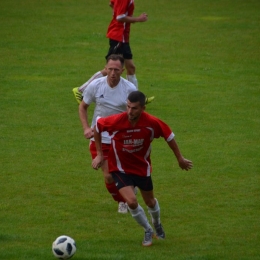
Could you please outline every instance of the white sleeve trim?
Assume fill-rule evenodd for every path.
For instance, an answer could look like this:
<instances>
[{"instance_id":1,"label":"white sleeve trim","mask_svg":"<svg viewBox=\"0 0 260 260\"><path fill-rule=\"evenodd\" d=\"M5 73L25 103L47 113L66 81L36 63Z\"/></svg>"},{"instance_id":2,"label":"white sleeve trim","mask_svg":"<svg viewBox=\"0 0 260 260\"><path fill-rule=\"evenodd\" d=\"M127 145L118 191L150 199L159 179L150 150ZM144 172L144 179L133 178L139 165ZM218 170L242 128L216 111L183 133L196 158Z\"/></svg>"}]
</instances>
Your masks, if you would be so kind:
<instances>
[{"instance_id":1,"label":"white sleeve trim","mask_svg":"<svg viewBox=\"0 0 260 260\"><path fill-rule=\"evenodd\" d=\"M97 126L97 121L102 117L98 116L97 115L96 121L95 128L96 126L96 131L99 133L100 132Z\"/></svg>"},{"instance_id":2,"label":"white sleeve trim","mask_svg":"<svg viewBox=\"0 0 260 260\"><path fill-rule=\"evenodd\" d=\"M116 20L119 20L127 16L125 15L127 14L120 14L122 15L118 15L116 18Z\"/></svg>"},{"instance_id":3,"label":"white sleeve trim","mask_svg":"<svg viewBox=\"0 0 260 260\"><path fill-rule=\"evenodd\" d=\"M173 139L174 139L175 136L173 132L172 132L169 137L168 137L166 141L169 142Z\"/></svg>"}]
</instances>

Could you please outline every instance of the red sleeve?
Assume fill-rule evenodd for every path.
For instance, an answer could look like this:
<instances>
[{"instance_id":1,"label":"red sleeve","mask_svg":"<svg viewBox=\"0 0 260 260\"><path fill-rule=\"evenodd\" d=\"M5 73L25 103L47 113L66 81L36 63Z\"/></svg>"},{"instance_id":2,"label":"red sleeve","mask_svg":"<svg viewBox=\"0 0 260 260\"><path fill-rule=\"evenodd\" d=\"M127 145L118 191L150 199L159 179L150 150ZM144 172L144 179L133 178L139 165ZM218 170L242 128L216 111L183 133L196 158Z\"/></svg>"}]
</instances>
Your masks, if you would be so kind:
<instances>
[{"instance_id":1,"label":"red sleeve","mask_svg":"<svg viewBox=\"0 0 260 260\"><path fill-rule=\"evenodd\" d=\"M145 115L150 123L151 121L152 127L154 130L154 138L158 138L163 137L168 143L174 136L174 135L172 131L168 125L164 122L158 118L149 114L145 113L144 112L144 117Z\"/></svg>"},{"instance_id":2,"label":"red sleeve","mask_svg":"<svg viewBox=\"0 0 260 260\"><path fill-rule=\"evenodd\" d=\"M114 7L115 17L120 16L126 14L126 13L128 9L129 1L127 0L122 0L114 2Z\"/></svg>"},{"instance_id":3,"label":"red sleeve","mask_svg":"<svg viewBox=\"0 0 260 260\"><path fill-rule=\"evenodd\" d=\"M112 132L116 130L117 130L118 121L121 116L121 114L117 114L109 116L103 118L99 117L97 119L96 124L96 128L97 132L104 132L102 131Z\"/></svg>"},{"instance_id":4,"label":"red sleeve","mask_svg":"<svg viewBox=\"0 0 260 260\"><path fill-rule=\"evenodd\" d=\"M107 130L105 128L106 125L105 120L106 122L106 118L103 118L99 117L98 119L97 117L96 125L96 129L98 133L100 133Z\"/></svg>"}]
</instances>

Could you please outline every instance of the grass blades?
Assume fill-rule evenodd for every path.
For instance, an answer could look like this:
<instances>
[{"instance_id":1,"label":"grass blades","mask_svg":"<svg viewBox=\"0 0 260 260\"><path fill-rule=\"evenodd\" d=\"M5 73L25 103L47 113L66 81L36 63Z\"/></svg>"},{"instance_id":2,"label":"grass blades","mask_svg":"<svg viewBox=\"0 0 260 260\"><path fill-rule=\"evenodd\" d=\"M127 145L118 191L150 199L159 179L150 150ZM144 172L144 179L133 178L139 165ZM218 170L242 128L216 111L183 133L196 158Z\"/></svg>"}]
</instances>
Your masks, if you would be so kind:
<instances>
[{"instance_id":1,"label":"grass blades","mask_svg":"<svg viewBox=\"0 0 260 260\"><path fill-rule=\"evenodd\" d=\"M164 140L154 140L152 153L155 193L161 208L161 218L166 234L165 241L155 240L153 246L148 248L142 248L143 230L133 220L130 215L118 215L117 206L106 191L101 173L91 169L88 142L84 138L78 115L77 105L72 93L72 88L81 85L93 74L104 67L108 43L105 34L112 14L107 1L63 1L1 0L0 5L1 24L0 37L0 107L1 111L0 120L0 182L1 188L0 211L0 258L4 260L39 260L54 259L51 250L52 242L59 236L65 234L75 238L77 245L77 251L73 259L121 259L173 259L179 260L260 259L259 240L260 224L259 187L260 151L259 129L260 79L260 49L259 16L260 2L256 0L244 1L219 0L215 1L136 0L135 16L145 11L149 17L149 22L132 25L131 42L140 90L150 96L155 95L155 101L147 106L147 111L165 120L172 128L183 155L193 161L195 167L189 172L182 172ZM139 193L140 204L145 208Z\"/></svg>"}]
</instances>

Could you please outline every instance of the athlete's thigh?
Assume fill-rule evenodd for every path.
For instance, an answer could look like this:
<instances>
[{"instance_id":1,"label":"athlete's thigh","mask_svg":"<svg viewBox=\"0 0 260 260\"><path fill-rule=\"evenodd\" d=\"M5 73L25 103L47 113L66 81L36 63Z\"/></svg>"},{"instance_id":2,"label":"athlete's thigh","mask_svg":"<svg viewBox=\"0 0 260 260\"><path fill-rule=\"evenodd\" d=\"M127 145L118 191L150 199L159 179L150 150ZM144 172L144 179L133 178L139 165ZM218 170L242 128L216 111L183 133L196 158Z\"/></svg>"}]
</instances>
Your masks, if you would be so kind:
<instances>
[{"instance_id":1,"label":"athlete's thigh","mask_svg":"<svg viewBox=\"0 0 260 260\"><path fill-rule=\"evenodd\" d=\"M122 187L119 191L119 192L121 195L125 200L130 208L134 209L135 208L138 206L137 201L136 195L135 195L134 191L134 187L132 186L124 186L126 187Z\"/></svg>"},{"instance_id":2,"label":"athlete's thigh","mask_svg":"<svg viewBox=\"0 0 260 260\"><path fill-rule=\"evenodd\" d=\"M109 173L108 162L107 160L104 160L101 166L101 168L103 175L104 178L106 183L113 183L114 181L111 174Z\"/></svg>"},{"instance_id":3,"label":"athlete's thigh","mask_svg":"<svg viewBox=\"0 0 260 260\"><path fill-rule=\"evenodd\" d=\"M135 178L136 184L139 188L141 194L146 205L150 207L153 207L155 203L153 189L153 182L151 176L146 177L142 177L136 176Z\"/></svg>"},{"instance_id":4,"label":"athlete's thigh","mask_svg":"<svg viewBox=\"0 0 260 260\"><path fill-rule=\"evenodd\" d=\"M145 203L148 207L154 207L155 201L153 190L147 191L141 190L140 188L140 192Z\"/></svg>"},{"instance_id":5,"label":"athlete's thigh","mask_svg":"<svg viewBox=\"0 0 260 260\"><path fill-rule=\"evenodd\" d=\"M114 40L109 39L109 49L106 56L105 57L106 60L111 54L116 54L117 48L118 50L119 42Z\"/></svg>"},{"instance_id":6,"label":"athlete's thigh","mask_svg":"<svg viewBox=\"0 0 260 260\"><path fill-rule=\"evenodd\" d=\"M129 75L134 75L135 73L135 67L134 63L132 59L125 59L125 67Z\"/></svg>"},{"instance_id":7,"label":"athlete's thigh","mask_svg":"<svg viewBox=\"0 0 260 260\"><path fill-rule=\"evenodd\" d=\"M121 47L121 51L125 60L130 60L134 57L133 56L130 45L129 43L122 43Z\"/></svg>"},{"instance_id":8,"label":"athlete's thigh","mask_svg":"<svg viewBox=\"0 0 260 260\"><path fill-rule=\"evenodd\" d=\"M130 208L136 208L137 206L137 201L136 196L134 192L134 181L132 178L132 176L122 173L118 172L112 172L112 176L115 182L115 184L121 195L125 200Z\"/></svg>"},{"instance_id":9,"label":"athlete's thigh","mask_svg":"<svg viewBox=\"0 0 260 260\"><path fill-rule=\"evenodd\" d=\"M113 41L111 39L110 43L110 47L109 52L111 54L117 54L122 55L125 60L132 60L133 56L130 45L129 43L125 43Z\"/></svg>"}]
</instances>

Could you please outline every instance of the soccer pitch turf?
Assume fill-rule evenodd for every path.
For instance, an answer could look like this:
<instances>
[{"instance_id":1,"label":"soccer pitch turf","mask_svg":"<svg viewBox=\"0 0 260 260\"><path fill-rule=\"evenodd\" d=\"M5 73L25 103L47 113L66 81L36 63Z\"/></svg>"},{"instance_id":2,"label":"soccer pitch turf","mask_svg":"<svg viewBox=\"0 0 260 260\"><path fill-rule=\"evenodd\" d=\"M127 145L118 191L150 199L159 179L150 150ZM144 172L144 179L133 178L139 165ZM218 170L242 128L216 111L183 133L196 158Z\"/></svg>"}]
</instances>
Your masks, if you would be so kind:
<instances>
[{"instance_id":1,"label":"soccer pitch turf","mask_svg":"<svg viewBox=\"0 0 260 260\"><path fill-rule=\"evenodd\" d=\"M55 259L51 251L51 246L56 237L64 234L73 237L77 244L77 251L73 259L174 259L179 260L260 259L259 238L260 227L259 186L260 153L259 126L260 39L259 20L260 1L256 0L244 1L221 0L215 1L136 0L135 16L147 11L149 22L133 24L131 28L131 42L140 90L150 96L155 96L155 101L147 106L148 112L163 119L171 126L183 155L193 161L195 167L189 172L181 172L173 155L163 139L154 140L152 155L154 190L161 207L161 218L166 234L165 241L155 240L151 248L142 248L143 231L130 216L117 214L117 206L105 189L102 174L91 169L88 142L84 138L72 89L82 84L93 74L104 67L108 41L105 36L111 13L107 1L71 1L1 0L0 5L1 23L0 38L1 94L0 183L1 187L0 212L0 259L7 260ZM145 208L139 193L139 203Z\"/></svg>"}]
</instances>

